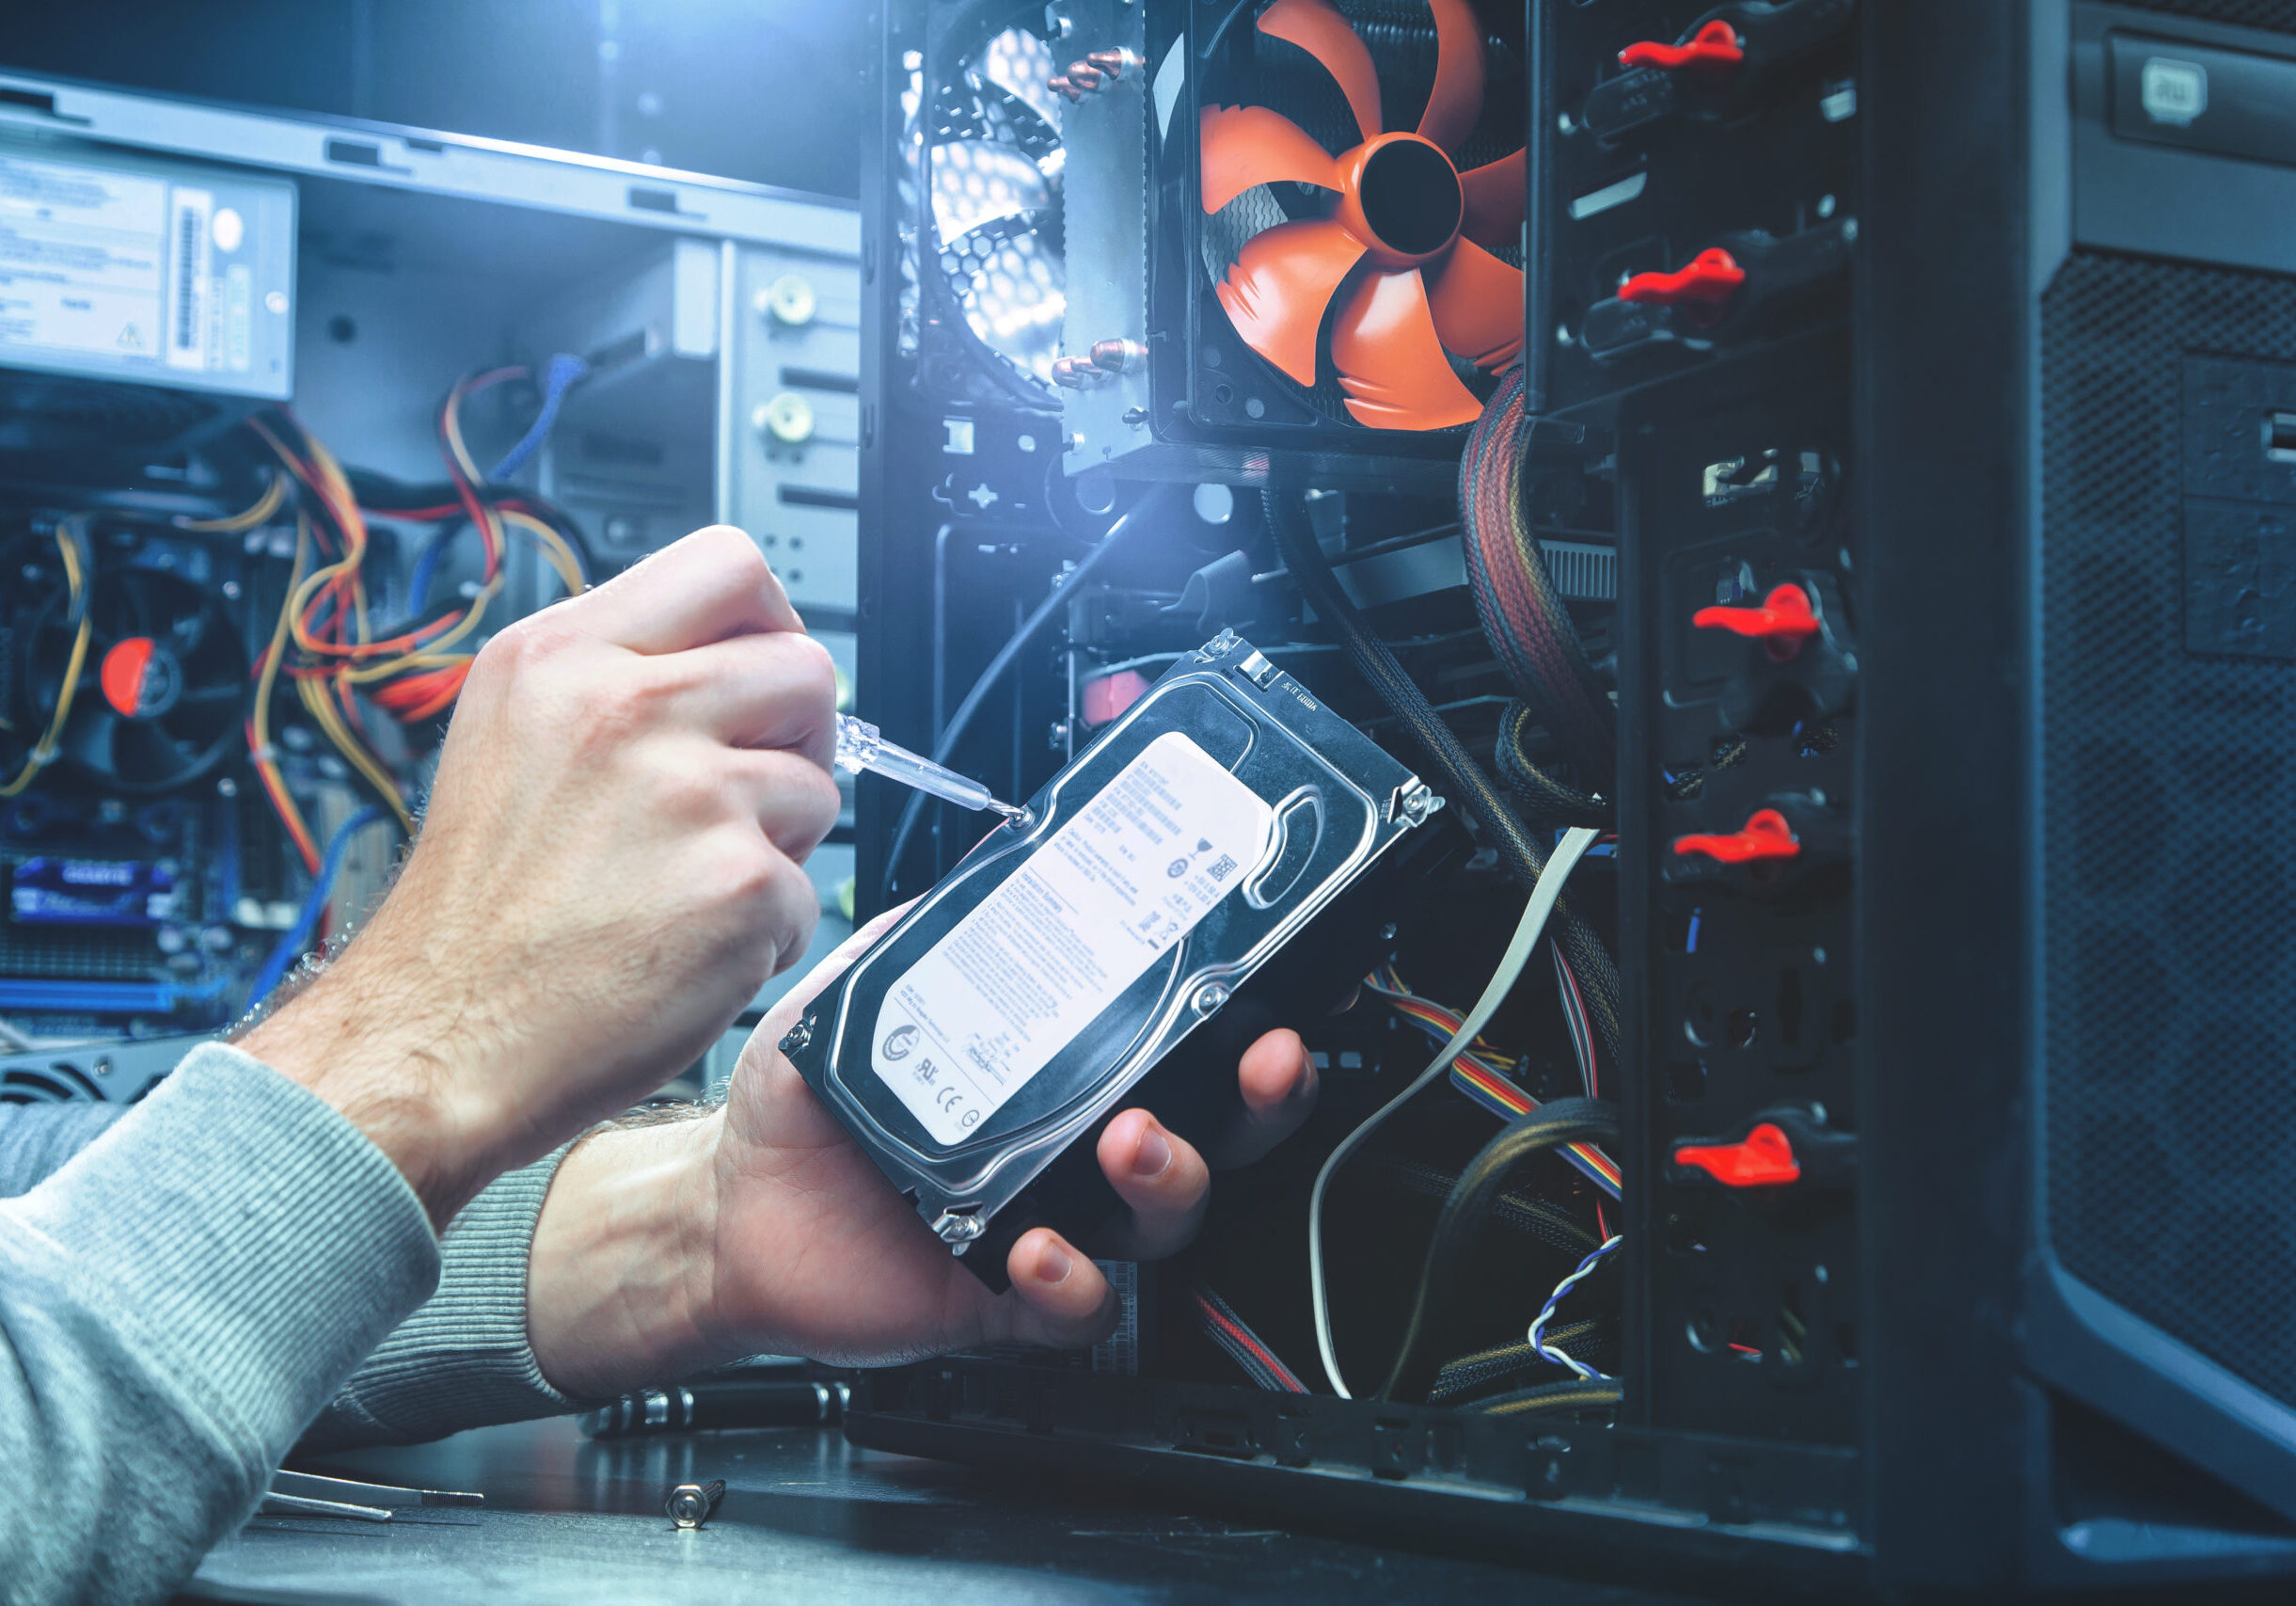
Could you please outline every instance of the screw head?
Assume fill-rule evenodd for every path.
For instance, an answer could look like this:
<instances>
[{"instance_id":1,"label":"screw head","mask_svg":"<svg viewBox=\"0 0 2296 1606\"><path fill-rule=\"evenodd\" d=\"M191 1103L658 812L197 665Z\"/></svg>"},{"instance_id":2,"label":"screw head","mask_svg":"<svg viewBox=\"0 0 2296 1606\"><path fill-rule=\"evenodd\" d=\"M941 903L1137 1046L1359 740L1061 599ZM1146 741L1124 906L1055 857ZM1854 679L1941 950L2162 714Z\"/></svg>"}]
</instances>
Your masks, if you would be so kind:
<instances>
[{"instance_id":1,"label":"screw head","mask_svg":"<svg viewBox=\"0 0 2296 1606\"><path fill-rule=\"evenodd\" d=\"M932 1229L942 1241L954 1245L966 1245L979 1238L986 1230L986 1223L976 1215L944 1211L932 1223Z\"/></svg>"},{"instance_id":2,"label":"screw head","mask_svg":"<svg viewBox=\"0 0 2296 1606\"><path fill-rule=\"evenodd\" d=\"M1193 1006L1199 1015L1208 1015L1222 1008L1231 995L1230 991L1226 984L1214 981L1207 983L1197 991L1193 1000Z\"/></svg>"},{"instance_id":3,"label":"screw head","mask_svg":"<svg viewBox=\"0 0 2296 1606\"><path fill-rule=\"evenodd\" d=\"M813 1037L813 1020L809 1017L801 1019L786 1033L778 1045L781 1052L786 1055L798 1053L809 1046Z\"/></svg>"}]
</instances>

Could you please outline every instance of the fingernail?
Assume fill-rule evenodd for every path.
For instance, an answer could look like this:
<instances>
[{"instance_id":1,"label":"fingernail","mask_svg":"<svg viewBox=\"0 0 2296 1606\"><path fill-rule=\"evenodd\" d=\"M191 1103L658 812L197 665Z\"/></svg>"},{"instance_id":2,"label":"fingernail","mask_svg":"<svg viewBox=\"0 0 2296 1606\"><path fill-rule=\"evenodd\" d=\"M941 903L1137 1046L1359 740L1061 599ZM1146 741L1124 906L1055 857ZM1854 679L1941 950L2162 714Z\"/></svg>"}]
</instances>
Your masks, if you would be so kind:
<instances>
[{"instance_id":1,"label":"fingernail","mask_svg":"<svg viewBox=\"0 0 2296 1606\"><path fill-rule=\"evenodd\" d=\"M1066 1250L1056 1246L1049 1246L1041 1250L1036 1267L1036 1278L1046 1285L1057 1285L1066 1281L1072 1270L1072 1259Z\"/></svg>"},{"instance_id":2,"label":"fingernail","mask_svg":"<svg viewBox=\"0 0 2296 1606\"><path fill-rule=\"evenodd\" d=\"M1145 1134L1136 1149L1132 1166L1135 1175L1144 1178L1151 1178L1161 1174L1170 1164L1172 1156L1170 1145L1160 1131L1151 1126Z\"/></svg>"}]
</instances>

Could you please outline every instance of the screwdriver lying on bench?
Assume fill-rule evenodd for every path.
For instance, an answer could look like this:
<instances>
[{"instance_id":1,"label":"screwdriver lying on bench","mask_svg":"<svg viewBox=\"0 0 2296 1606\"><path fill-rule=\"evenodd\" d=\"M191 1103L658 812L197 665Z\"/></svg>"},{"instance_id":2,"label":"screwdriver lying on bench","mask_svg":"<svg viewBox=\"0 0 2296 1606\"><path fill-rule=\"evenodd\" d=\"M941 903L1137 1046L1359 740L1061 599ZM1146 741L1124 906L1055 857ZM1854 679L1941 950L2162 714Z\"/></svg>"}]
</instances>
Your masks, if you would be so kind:
<instances>
[{"instance_id":1,"label":"screwdriver lying on bench","mask_svg":"<svg viewBox=\"0 0 2296 1606\"><path fill-rule=\"evenodd\" d=\"M883 739L875 725L845 714L836 715L835 764L848 772L866 771L970 810L992 810L1023 829L1035 822L1029 808L998 801L983 785Z\"/></svg>"}]
</instances>

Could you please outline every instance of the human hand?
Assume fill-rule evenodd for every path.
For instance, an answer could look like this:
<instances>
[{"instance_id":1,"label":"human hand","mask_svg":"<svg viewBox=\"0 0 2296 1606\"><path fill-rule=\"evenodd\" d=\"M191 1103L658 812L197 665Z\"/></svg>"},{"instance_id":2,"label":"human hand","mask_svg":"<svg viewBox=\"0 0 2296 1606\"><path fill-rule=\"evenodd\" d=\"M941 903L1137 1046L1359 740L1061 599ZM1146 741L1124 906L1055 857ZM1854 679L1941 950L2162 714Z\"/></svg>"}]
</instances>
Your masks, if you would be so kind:
<instances>
[{"instance_id":1,"label":"human hand","mask_svg":"<svg viewBox=\"0 0 2296 1606\"><path fill-rule=\"evenodd\" d=\"M1025 1342L1077 1347L1105 1336L1119 1313L1115 1294L1086 1253L1046 1227L1022 1234L1006 1257L1012 1290L996 1296L961 1265L852 1141L776 1045L808 1003L897 917L898 910L860 931L779 1003L749 1039L723 1107L700 1120L602 1134L578 1147L560 1169L537 1227L529 1273L529 1335L545 1375L571 1395L606 1395L754 1353L791 1353L844 1364L886 1363L985 1343ZM1158 1259L1191 1240L1206 1207L1211 1164L1241 1165L1264 1153L1306 1121L1316 1101L1316 1073L1297 1034L1280 1029L1255 1042L1237 1068L1243 1110L1204 1153L1138 1108L1120 1113L1101 1132L1097 1158L1131 1215L1088 1251L1114 1258Z\"/></svg>"},{"instance_id":2,"label":"human hand","mask_svg":"<svg viewBox=\"0 0 2296 1606\"><path fill-rule=\"evenodd\" d=\"M692 534L593 591L513 624L477 656L453 716L418 841L390 896L330 969L245 1038L243 1047L338 1105L393 1158L440 1224L494 1174L527 1161L648 1093L705 1049L769 977L804 950L817 916L817 897L799 865L834 823L833 671L748 535L721 525Z\"/></svg>"}]
</instances>

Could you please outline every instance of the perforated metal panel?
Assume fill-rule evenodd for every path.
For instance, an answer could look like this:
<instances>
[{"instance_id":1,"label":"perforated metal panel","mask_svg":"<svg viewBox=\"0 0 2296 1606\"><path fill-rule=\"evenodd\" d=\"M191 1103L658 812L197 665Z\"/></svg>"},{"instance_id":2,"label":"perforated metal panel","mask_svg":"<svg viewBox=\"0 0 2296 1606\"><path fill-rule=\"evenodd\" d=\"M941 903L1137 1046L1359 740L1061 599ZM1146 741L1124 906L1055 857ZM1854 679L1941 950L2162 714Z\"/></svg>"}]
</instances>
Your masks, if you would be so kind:
<instances>
[{"instance_id":1,"label":"perforated metal panel","mask_svg":"<svg viewBox=\"0 0 2296 1606\"><path fill-rule=\"evenodd\" d=\"M2165 12L2226 24L2296 33L2296 0L2125 0L2136 8Z\"/></svg>"},{"instance_id":2,"label":"perforated metal panel","mask_svg":"<svg viewBox=\"0 0 2296 1606\"><path fill-rule=\"evenodd\" d=\"M2296 465L2271 455L2268 420L2283 395L2296 399L2296 281L2090 254L2070 261L2043 300L2045 485L2042 594L2048 1227L2065 1266L2111 1298L2278 1399L2296 1405Z\"/></svg>"}]
</instances>

